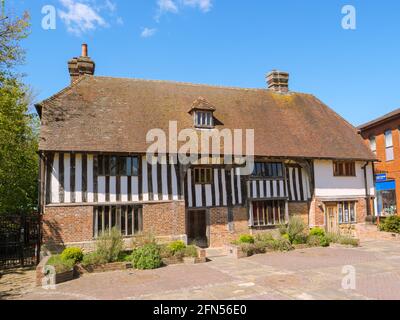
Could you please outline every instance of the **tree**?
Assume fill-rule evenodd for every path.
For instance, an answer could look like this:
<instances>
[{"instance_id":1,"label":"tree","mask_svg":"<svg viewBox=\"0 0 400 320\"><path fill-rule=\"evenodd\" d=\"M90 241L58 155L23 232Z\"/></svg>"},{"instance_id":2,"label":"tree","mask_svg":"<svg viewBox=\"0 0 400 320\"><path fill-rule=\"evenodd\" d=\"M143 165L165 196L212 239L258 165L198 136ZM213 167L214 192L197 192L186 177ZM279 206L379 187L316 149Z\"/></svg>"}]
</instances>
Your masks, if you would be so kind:
<instances>
[{"instance_id":1,"label":"tree","mask_svg":"<svg viewBox=\"0 0 400 320\"><path fill-rule=\"evenodd\" d=\"M0 17L0 72L10 74L12 67L23 62L25 56L24 51L20 44L21 40L25 39L28 35L29 25L30 16L26 11L21 18Z\"/></svg>"},{"instance_id":2,"label":"tree","mask_svg":"<svg viewBox=\"0 0 400 320\"><path fill-rule=\"evenodd\" d=\"M37 192L38 158L37 152L38 142L38 121L37 116L28 113L28 108L31 100L28 87L23 84L19 75L15 73L14 67L24 61L24 52L20 44L21 40L27 37L29 26L29 14L24 14L22 18L0 18L0 213L28 212L37 208Z\"/></svg>"}]
</instances>

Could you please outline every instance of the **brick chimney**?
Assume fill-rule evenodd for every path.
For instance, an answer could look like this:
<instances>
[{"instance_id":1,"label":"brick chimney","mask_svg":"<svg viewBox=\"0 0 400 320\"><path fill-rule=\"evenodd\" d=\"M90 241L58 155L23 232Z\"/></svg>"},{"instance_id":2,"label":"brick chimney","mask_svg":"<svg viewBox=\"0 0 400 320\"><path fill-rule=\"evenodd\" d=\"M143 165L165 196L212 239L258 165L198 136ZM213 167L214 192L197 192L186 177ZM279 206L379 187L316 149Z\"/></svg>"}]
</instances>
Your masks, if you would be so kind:
<instances>
[{"instance_id":1,"label":"brick chimney","mask_svg":"<svg viewBox=\"0 0 400 320\"><path fill-rule=\"evenodd\" d=\"M274 71L269 72L266 77L267 81L268 89L277 92L283 93L287 93L289 90L289 73L276 70L272 70Z\"/></svg>"},{"instance_id":2,"label":"brick chimney","mask_svg":"<svg viewBox=\"0 0 400 320\"><path fill-rule=\"evenodd\" d=\"M71 83L78 79L81 76L85 74L92 75L94 75L95 71L95 64L88 55L88 48L87 44L82 44L82 52L80 57L75 57L68 61L68 66L69 72L71 79Z\"/></svg>"}]
</instances>

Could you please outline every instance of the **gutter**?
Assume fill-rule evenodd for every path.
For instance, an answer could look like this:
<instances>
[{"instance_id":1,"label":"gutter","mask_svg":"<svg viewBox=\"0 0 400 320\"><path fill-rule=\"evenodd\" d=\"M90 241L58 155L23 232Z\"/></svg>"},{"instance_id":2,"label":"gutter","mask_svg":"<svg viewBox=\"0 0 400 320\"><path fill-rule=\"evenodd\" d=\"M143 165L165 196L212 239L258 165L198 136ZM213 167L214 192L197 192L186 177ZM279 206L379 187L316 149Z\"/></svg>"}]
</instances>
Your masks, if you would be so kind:
<instances>
[{"instance_id":1,"label":"gutter","mask_svg":"<svg viewBox=\"0 0 400 320\"><path fill-rule=\"evenodd\" d=\"M370 162L368 160L363 167L362 165L362 168L364 172L364 176L365 194L366 206L367 212L367 216L371 216L371 211L370 200L371 198L368 186L367 171L367 166L368 166Z\"/></svg>"}]
</instances>

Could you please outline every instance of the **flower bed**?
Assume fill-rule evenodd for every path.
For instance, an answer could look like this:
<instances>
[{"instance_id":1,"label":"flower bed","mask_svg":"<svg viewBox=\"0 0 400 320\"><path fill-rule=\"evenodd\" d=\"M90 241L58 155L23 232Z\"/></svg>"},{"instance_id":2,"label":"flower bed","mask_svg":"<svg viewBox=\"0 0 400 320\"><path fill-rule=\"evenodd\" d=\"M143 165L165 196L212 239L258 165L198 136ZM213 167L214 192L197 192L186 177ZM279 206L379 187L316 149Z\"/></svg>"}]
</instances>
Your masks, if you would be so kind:
<instances>
[{"instance_id":1,"label":"flower bed","mask_svg":"<svg viewBox=\"0 0 400 320\"><path fill-rule=\"evenodd\" d=\"M238 259L262 253L277 251L287 252L296 249L302 249L314 247L327 247L332 243L351 246L358 246L360 240L346 236L333 234L326 234L324 230L318 227L308 230L308 228L300 218L296 217L292 217L290 220L288 225L283 225L279 227L279 236L275 236L270 233L258 234L256 236L248 235L242 235L235 241L225 247L225 251L227 255Z\"/></svg>"}]
</instances>

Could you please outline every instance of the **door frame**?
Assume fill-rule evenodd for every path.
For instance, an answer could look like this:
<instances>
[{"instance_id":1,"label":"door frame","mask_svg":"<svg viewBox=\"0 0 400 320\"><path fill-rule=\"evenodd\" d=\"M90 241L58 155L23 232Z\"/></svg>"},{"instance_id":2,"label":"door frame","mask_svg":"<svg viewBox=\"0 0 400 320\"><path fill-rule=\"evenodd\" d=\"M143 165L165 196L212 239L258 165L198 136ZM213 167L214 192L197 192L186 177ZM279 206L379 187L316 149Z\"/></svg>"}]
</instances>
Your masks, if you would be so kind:
<instances>
[{"instance_id":1,"label":"door frame","mask_svg":"<svg viewBox=\"0 0 400 320\"><path fill-rule=\"evenodd\" d=\"M325 220L325 230L326 232L339 233L340 229L339 229L338 210L338 206L337 202L333 202L331 203L326 203L324 204L325 210L325 216L324 214ZM332 208L334 209L335 225L335 229L334 231L330 230L330 226L331 220L329 216L329 209Z\"/></svg>"},{"instance_id":2,"label":"door frame","mask_svg":"<svg viewBox=\"0 0 400 320\"><path fill-rule=\"evenodd\" d=\"M186 211L186 228L187 242L189 243L191 239L189 237L190 224L190 220L189 218L190 212L197 211L201 211L205 212L206 232L205 237L206 235L207 243L207 247L211 246L210 245L210 210L206 208L187 208Z\"/></svg>"}]
</instances>

